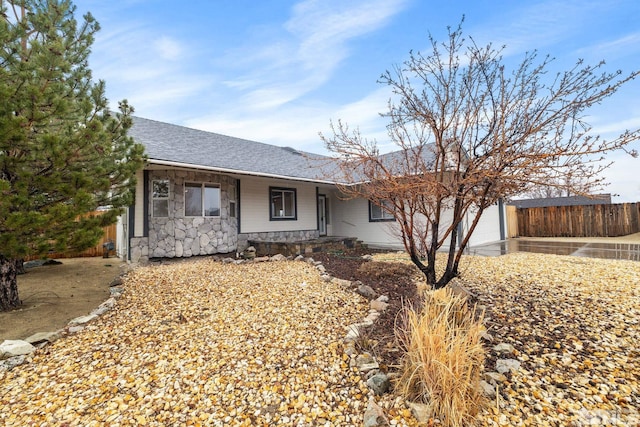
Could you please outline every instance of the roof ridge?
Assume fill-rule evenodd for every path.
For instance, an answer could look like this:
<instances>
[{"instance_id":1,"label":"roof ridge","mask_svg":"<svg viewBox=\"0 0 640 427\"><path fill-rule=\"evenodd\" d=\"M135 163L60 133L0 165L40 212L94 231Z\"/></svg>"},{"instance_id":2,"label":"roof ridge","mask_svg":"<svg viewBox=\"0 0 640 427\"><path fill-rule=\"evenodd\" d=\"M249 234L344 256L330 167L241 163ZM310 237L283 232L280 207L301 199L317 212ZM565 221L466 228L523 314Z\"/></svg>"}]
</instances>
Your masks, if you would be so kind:
<instances>
[{"instance_id":1,"label":"roof ridge","mask_svg":"<svg viewBox=\"0 0 640 427\"><path fill-rule=\"evenodd\" d=\"M283 149L286 146L277 145L254 140L230 135L196 128L178 124L161 121L160 120L150 119L134 115L132 118L137 119L144 120L157 123L164 126L168 126L185 129L190 131L197 132L205 134L214 135L240 141L250 142L251 143L260 144L266 146L279 148ZM296 149L296 151L302 152L301 151Z\"/></svg>"}]
</instances>

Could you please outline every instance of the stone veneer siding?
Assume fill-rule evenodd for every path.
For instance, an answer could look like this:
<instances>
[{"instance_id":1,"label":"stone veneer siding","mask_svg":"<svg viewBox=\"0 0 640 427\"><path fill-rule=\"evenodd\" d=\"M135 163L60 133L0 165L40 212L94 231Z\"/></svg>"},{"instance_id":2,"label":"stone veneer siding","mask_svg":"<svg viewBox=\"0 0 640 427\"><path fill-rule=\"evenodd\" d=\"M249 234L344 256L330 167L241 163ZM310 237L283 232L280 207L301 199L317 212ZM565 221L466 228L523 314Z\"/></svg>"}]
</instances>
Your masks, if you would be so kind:
<instances>
[{"instance_id":1,"label":"stone veneer siding","mask_svg":"<svg viewBox=\"0 0 640 427\"><path fill-rule=\"evenodd\" d=\"M270 232L242 233L237 236L237 250L242 251L249 246L249 241L287 242L292 242L316 239L319 237L319 230L299 230L297 231L278 231Z\"/></svg>"},{"instance_id":2,"label":"stone veneer siding","mask_svg":"<svg viewBox=\"0 0 640 427\"><path fill-rule=\"evenodd\" d=\"M192 257L190 256L235 252L237 245L237 218L229 218L229 189L236 186L236 180L228 176L203 172L178 170L151 170L149 174L149 191L152 191L152 181L168 179L170 183L169 204L169 217L149 217L149 237L132 237L130 244L131 258L133 262L144 261L153 258ZM220 217L184 217L184 182L218 184L220 188ZM153 212L152 195L149 193L149 213Z\"/></svg>"}]
</instances>

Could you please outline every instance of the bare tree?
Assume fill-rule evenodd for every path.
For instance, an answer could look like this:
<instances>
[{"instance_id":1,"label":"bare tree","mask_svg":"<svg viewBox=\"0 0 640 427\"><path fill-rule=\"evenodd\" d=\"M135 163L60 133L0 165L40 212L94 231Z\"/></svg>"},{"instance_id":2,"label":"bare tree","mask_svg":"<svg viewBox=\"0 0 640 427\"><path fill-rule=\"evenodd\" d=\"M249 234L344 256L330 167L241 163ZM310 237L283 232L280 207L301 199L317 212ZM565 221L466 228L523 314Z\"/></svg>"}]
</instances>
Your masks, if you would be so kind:
<instances>
[{"instance_id":1,"label":"bare tree","mask_svg":"<svg viewBox=\"0 0 640 427\"><path fill-rule=\"evenodd\" d=\"M539 198L554 198L559 197L582 196L590 197L593 195L588 193L593 188L589 182L585 182L582 178L567 175L562 177L550 180L544 184L536 186L531 186L524 192L519 195L521 197L538 199Z\"/></svg>"},{"instance_id":2,"label":"bare tree","mask_svg":"<svg viewBox=\"0 0 640 427\"><path fill-rule=\"evenodd\" d=\"M370 141L341 121L332 125L333 136L321 136L328 149L336 155L337 180L343 193L350 198L367 198L394 217L405 247L416 266L422 271L432 288L441 288L457 275L461 256L484 211L497 201L549 183L572 193L579 193L602 184L601 171L609 165L603 162L605 153L625 147L640 137L640 130L626 131L614 139L606 140L591 134L583 112L614 93L625 83L635 78L638 70L624 77L620 71L610 73L602 71L604 64L586 65L581 60L570 70L552 75L547 70L554 60L548 56L540 59L535 51L525 54L521 63L509 72L502 57L504 47L480 46L472 39L464 39L461 24L454 30L449 28L448 41L440 43L430 36L431 51L427 55L413 52L404 64L384 73L379 81L391 87L394 95L384 116L389 117L388 136L399 149L391 154L380 155L375 141ZM436 270L436 251L447 248L445 270ZM468 217L469 231L459 240L459 224Z\"/></svg>"}]
</instances>

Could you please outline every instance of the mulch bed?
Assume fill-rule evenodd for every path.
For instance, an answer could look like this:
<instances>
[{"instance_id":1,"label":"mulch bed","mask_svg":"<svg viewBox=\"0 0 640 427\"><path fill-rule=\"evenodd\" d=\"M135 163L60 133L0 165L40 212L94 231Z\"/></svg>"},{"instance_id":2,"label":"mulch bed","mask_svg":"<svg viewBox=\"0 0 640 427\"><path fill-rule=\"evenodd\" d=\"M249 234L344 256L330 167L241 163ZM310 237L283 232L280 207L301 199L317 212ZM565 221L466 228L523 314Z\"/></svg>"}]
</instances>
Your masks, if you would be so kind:
<instances>
[{"instance_id":1,"label":"mulch bed","mask_svg":"<svg viewBox=\"0 0 640 427\"><path fill-rule=\"evenodd\" d=\"M389 299L389 305L376 322L374 327L367 330L360 343L365 349L373 352L379 362L391 368L398 366L403 353L397 340L394 331L397 322L401 321L400 313L403 307L409 304L413 305L418 303L418 295L416 285L412 279L418 272L414 266L403 263L367 261L361 257L366 254L371 254L372 250L353 250L348 252L334 253L318 253L313 255L314 260L322 262L326 270L331 276L346 280L359 281L375 290L378 295L386 295Z\"/></svg>"}]
</instances>

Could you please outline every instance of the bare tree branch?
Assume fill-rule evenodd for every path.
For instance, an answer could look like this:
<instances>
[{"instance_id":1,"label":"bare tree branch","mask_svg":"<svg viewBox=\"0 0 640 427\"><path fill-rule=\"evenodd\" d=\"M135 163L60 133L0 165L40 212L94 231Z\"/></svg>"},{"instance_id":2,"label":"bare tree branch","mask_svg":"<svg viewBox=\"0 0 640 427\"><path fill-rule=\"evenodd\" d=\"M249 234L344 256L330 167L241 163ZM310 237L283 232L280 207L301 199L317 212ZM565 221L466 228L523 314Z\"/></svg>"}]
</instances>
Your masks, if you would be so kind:
<instances>
[{"instance_id":1,"label":"bare tree branch","mask_svg":"<svg viewBox=\"0 0 640 427\"><path fill-rule=\"evenodd\" d=\"M480 46L473 40L462 37L462 22L455 30L449 29L448 41L440 43L430 36L430 53L411 52L408 61L382 74L379 81L392 89L393 97L384 116L389 120L388 137L398 148L392 153L380 155L375 141L370 141L341 121L332 126L332 137L321 136L327 148L336 155L334 180L345 183L339 186L346 198L367 198L395 217L406 250L434 288L445 286L457 274L460 258L484 211L500 200L545 186L560 192L580 195L602 185L601 173L609 164L602 161L607 153L621 149L640 138L640 129L628 130L615 138L606 140L592 134L584 112L603 101L640 73L636 70L625 76L620 71L605 72L604 62L586 66L581 59L568 71L550 74L549 69L555 60L547 55L540 59L535 51L526 53L520 64L512 70L507 70L502 57L504 47ZM436 252L448 246L446 270L437 277L435 268ZM464 221L470 222L469 234L459 236L459 225Z\"/></svg>"}]
</instances>

